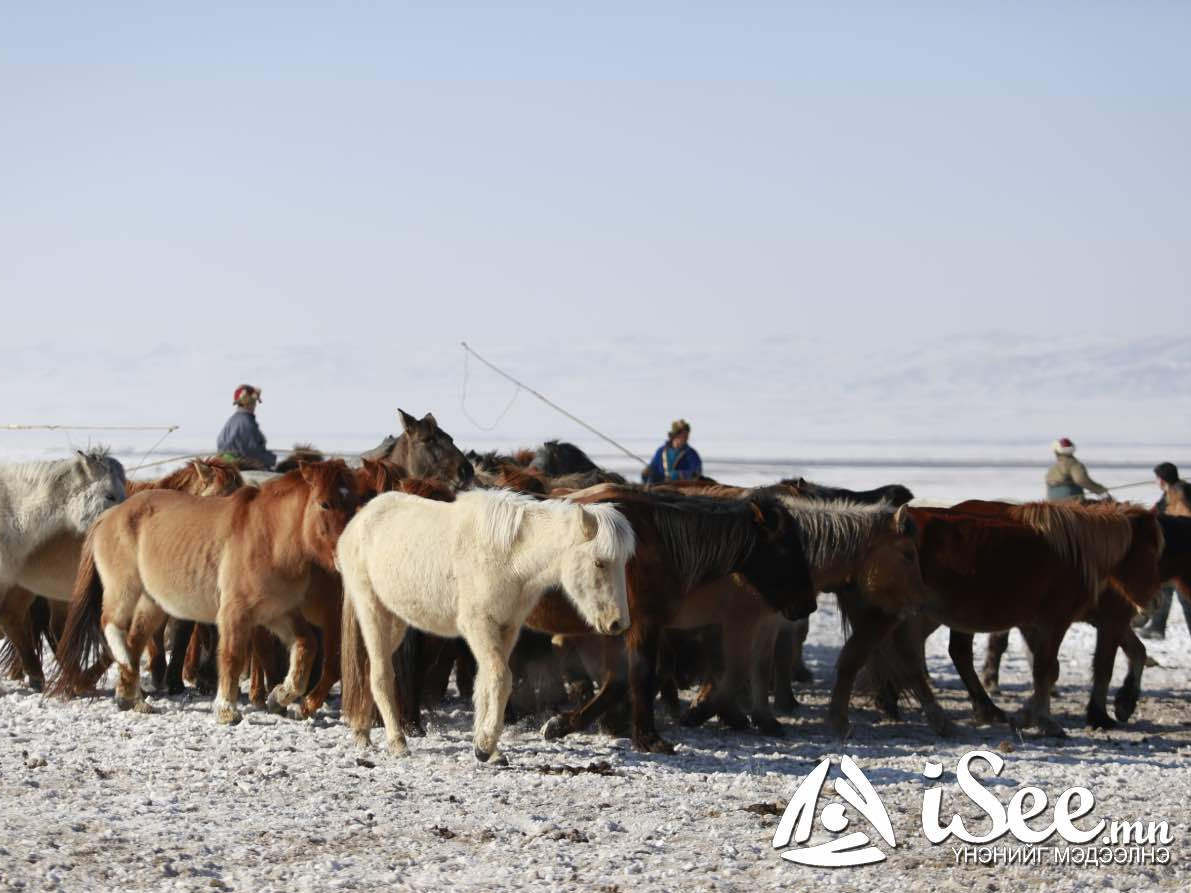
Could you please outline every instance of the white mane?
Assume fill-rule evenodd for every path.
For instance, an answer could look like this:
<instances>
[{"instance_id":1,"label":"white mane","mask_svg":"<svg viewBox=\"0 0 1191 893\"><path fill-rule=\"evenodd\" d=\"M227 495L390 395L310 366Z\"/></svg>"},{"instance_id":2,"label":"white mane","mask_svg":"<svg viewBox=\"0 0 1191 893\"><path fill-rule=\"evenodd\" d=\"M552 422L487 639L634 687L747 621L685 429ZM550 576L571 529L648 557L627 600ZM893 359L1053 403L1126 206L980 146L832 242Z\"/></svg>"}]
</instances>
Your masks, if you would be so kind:
<instances>
[{"instance_id":1,"label":"white mane","mask_svg":"<svg viewBox=\"0 0 1191 893\"><path fill-rule=\"evenodd\" d=\"M797 523L804 551L809 565L813 568L823 569L839 563L850 563L869 545L875 533L889 526L896 510L883 503L870 505L843 500L818 501L802 499L783 493L778 498Z\"/></svg>"},{"instance_id":2,"label":"white mane","mask_svg":"<svg viewBox=\"0 0 1191 893\"><path fill-rule=\"evenodd\" d=\"M579 505L567 499L552 499L540 500L528 495L501 489L471 491L459 494L456 500L471 498L484 501L476 518L480 535L498 551L507 552L512 549L526 514L566 516L581 512L596 522L596 532L593 549L599 557L613 562L626 561L633 556L635 548L635 534L627 520L612 504Z\"/></svg>"}]
</instances>

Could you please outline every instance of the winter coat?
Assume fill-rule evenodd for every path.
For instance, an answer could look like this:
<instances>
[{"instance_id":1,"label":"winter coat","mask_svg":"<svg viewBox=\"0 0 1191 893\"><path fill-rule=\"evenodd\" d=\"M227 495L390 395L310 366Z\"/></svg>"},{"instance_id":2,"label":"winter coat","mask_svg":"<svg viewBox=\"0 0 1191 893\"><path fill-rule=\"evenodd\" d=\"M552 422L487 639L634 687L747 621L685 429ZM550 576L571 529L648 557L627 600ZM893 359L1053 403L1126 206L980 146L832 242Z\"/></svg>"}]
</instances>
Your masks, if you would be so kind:
<instances>
[{"instance_id":1,"label":"winter coat","mask_svg":"<svg viewBox=\"0 0 1191 893\"><path fill-rule=\"evenodd\" d=\"M1082 499L1085 489L1097 494L1104 494L1108 489L1091 479L1083 463L1072 456L1059 455L1046 473L1047 499L1051 501L1065 501Z\"/></svg>"},{"instance_id":2,"label":"winter coat","mask_svg":"<svg viewBox=\"0 0 1191 893\"><path fill-rule=\"evenodd\" d=\"M238 408L224 425L217 438L217 450L221 453L227 453L248 461L267 470L273 468L277 459L276 455L267 449L265 437L261 430L253 413L243 408Z\"/></svg>"},{"instance_id":3,"label":"winter coat","mask_svg":"<svg viewBox=\"0 0 1191 893\"><path fill-rule=\"evenodd\" d=\"M697 478L702 476L702 465L700 456L692 447L688 446L676 450L669 443L665 443L656 451L652 460L645 470L643 477L646 483L654 483Z\"/></svg>"}]
</instances>

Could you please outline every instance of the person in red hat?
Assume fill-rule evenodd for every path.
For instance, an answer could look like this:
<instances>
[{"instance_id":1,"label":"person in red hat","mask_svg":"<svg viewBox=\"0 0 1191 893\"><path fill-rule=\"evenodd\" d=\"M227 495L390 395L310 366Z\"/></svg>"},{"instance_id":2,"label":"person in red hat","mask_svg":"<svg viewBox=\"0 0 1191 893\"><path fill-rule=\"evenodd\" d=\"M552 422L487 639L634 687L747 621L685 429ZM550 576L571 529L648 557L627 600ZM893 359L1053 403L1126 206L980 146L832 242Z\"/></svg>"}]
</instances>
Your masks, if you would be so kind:
<instances>
[{"instance_id":1,"label":"person in red hat","mask_svg":"<svg viewBox=\"0 0 1191 893\"><path fill-rule=\"evenodd\" d=\"M277 456L267 449L265 437L259 426L255 414L256 407L261 401L261 389L244 383L235 389L233 402L237 409L224 425L217 438L217 451L246 468L255 468L270 470L276 465Z\"/></svg>"},{"instance_id":2,"label":"person in red hat","mask_svg":"<svg viewBox=\"0 0 1191 893\"><path fill-rule=\"evenodd\" d=\"M1047 500L1060 502L1065 501L1077 501L1083 498L1086 490L1102 496L1108 492L1107 488L1091 479L1084 464L1074 457L1075 445L1070 439L1064 437L1054 442L1052 448L1056 459L1046 473Z\"/></svg>"}]
</instances>

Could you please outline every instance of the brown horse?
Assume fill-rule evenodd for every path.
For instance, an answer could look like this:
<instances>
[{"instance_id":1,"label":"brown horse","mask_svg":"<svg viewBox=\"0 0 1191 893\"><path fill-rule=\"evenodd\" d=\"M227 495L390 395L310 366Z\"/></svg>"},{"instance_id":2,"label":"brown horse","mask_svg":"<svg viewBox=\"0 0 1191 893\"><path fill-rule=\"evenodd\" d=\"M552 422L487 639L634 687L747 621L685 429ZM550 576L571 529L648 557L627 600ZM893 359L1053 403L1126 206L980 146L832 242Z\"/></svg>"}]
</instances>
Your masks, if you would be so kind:
<instances>
[{"instance_id":1,"label":"brown horse","mask_svg":"<svg viewBox=\"0 0 1191 893\"><path fill-rule=\"evenodd\" d=\"M1093 661L1093 686L1087 713L1088 724L1094 728L1112 728L1116 724L1107 712L1107 696L1117 648L1124 651L1128 661L1128 672L1114 699L1114 713L1117 721L1128 722L1136 708L1147 655L1145 646L1133 630L1132 621L1137 612L1135 606L1114 587L1109 586L1102 591L1094 614L1088 620L1098 630ZM1163 533L1164 546L1159 563L1159 575L1164 582L1171 582L1184 592L1191 593L1191 519L1158 514L1158 521ZM989 692L999 691L1000 662L1008 644L1008 632L990 634L981 681Z\"/></svg>"},{"instance_id":2,"label":"brown horse","mask_svg":"<svg viewBox=\"0 0 1191 893\"><path fill-rule=\"evenodd\" d=\"M303 692L315 645L313 630L300 612L316 566L334 573L334 548L358 501L356 478L341 461L307 464L258 488L244 488L225 498L199 498L163 490L141 493L104 515L88 533L64 636L58 650L59 674L53 691L68 695L86 682L84 658L108 648L121 667L115 698L120 708L146 711L139 684L139 660L145 643L168 615L218 626L219 634L219 691L214 707L218 723L239 722L238 698L240 675L254 626L269 627L290 649L290 674L269 696L274 709L283 709Z\"/></svg>"},{"instance_id":3,"label":"brown horse","mask_svg":"<svg viewBox=\"0 0 1191 893\"><path fill-rule=\"evenodd\" d=\"M1050 690L1057 671L1057 652L1070 623L1093 612L1104 583L1114 583L1133 603L1145 604L1159 586L1157 563L1164 542L1154 517L1113 506L1077 506L1037 503L1004 508L967 502L968 510L911 508L920 530L918 547L923 576L931 595L925 612L931 621L949 626L953 632L951 655L983 721L1008 721L1004 713L987 696L971 662L971 633L1021 628L1033 652L1034 692L1015 720L1020 725L1037 725L1046 735L1066 734L1050 713ZM892 640L894 647L876 655L878 677L887 684L911 689L921 703L931 726L942 735L952 726L933 694L924 668L923 640L933 627L923 620L901 626ZM870 618L865 622L892 625L890 618Z\"/></svg>"},{"instance_id":4,"label":"brown horse","mask_svg":"<svg viewBox=\"0 0 1191 893\"><path fill-rule=\"evenodd\" d=\"M399 409L398 413L403 427L403 435L387 438L377 447L362 454L361 459L385 460L403 468L413 477L440 480L450 486L458 488L466 487L474 477L474 468L467 458L458 448L450 435L439 427L433 415L429 413L419 420Z\"/></svg>"},{"instance_id":5,"label":"brown horse","mask_svg":"<svg viewBox=\"0 0 1191 893\"><path fill-rule=\"evenodd\" d=\"M18 663L33 689L40 690L45 682L40 658L42 637L30 621L30 608L38 594L54 603L69 604L78 569L84 536L66 532L51 539L28 557L17 577L17 584L5 598L0 598L0 630L7 636L0 657L0 665L7 669ZM200 496L223 495L233 492L242 485L242 479L236 467L218 459L192 460L161 479L145 481L126 480L126 493L128 497L146 490L171 490Z\"/></svg>"},{"instance_id":6,"label":"brown horse","mask_svg":"<svg viewBox=\"0 0 1191 893\"><path fill-rule=\"evenodd\" d=\"M631 698L634 748L644 751L670 753L674 747L656 732L653 704L657 691L658 650L663 629L682 624L681 615L695 590L737 573L773 608L792 618L805 616L815 609L815 599L800 541L787 513L772 496L749 501L659 494L617 485L601 485L569 496L580 503L614 502L637 534L637 552L627 567L629 605L632 624L626 636L605 642L601 691L579 709L553 717L543 730L547 738L557 738L587 726L623 697L626 681L622 663L627 650L627 684ZM559 635L584 636L592 633L559 593L545 596L525 624L534 630Z\"/></svg>"}]
</instances>

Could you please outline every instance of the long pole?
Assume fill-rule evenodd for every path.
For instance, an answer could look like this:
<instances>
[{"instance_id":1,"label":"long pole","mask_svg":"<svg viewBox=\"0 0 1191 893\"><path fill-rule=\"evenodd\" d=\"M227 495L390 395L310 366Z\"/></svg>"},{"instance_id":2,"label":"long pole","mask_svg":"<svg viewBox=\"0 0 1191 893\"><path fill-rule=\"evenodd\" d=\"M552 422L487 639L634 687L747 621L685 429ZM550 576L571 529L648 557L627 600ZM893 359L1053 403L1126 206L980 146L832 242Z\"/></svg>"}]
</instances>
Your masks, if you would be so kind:
<instances>
[{"instance_id":1,"label":"long pole","mask_svg":"<svg viewBox=\"0 0 1191 893\"><path fill-rule=\"evenodd\" d=\"M539 399L544 403L608 443L631 458L644 465L648 464L646 460L637 455L619 443L552 401L539 392L523 383L494 365L476 352L465 342L460 342L463 349L493 371Z\"/></svg>"}]
</instances>

